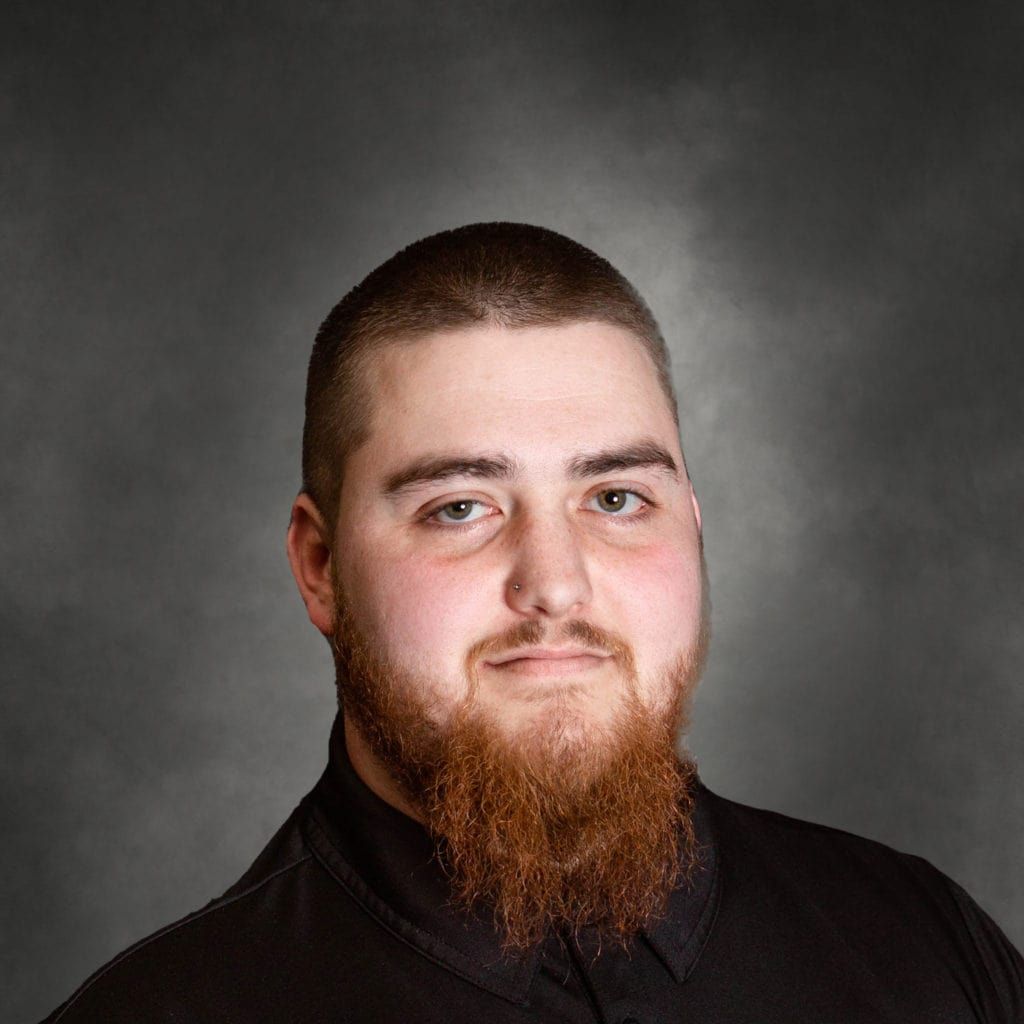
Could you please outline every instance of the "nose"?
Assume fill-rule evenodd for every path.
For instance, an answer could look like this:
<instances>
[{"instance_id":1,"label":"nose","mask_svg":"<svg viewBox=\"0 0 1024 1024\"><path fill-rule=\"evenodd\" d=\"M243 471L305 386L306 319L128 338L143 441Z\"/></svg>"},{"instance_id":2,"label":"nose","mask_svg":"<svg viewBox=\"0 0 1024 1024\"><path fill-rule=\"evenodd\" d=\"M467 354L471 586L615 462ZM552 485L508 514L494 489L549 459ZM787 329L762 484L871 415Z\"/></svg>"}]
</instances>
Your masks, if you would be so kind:
<instances>
[{"instance_id":1,"label":"nose","mask_svg":"<svg viewBox=\"0 0 1024 1024\"><path fill-rule=\"evenodd\" d=\"M513 564L507 583L507 600L510 607L523 614L560 618L577 612L592 600L592 591L585 555L580 539L564 517L553 514L525 519L519 524L515 535Z\"/></svg>"}]
</instances>

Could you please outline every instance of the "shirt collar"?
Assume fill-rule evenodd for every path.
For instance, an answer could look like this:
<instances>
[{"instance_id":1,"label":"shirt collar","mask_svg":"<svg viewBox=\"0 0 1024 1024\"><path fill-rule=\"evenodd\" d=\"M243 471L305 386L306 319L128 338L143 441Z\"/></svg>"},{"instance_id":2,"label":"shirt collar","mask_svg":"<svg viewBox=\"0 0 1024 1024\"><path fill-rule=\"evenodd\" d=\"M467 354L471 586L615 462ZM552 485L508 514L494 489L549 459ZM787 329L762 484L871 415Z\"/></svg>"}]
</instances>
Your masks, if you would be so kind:
<instances>
[{"instance_id":1,"label":"shirt collar","mask_svg":"<svg viewBox=\"0 0 1024 1024\"><path fill-rule=\"evenodd\" d=\"M518 957L502 953L501 939L488 914L459 911L452 907L450 886L435 856L434 844L424 827L379 798L365 785L353 768L345 747L342 715L339 711L331 731L328 767L312 792L304 827L308 843L328 871L381 924L425 956L484 989L516 1003L524 1003L540 958L541 945ZM704 797L705 789L698 783L694 823L701 856L689 883L680 885L672 892L664 915L645 926L642 934L676 982L683 982L696 961L712 927L718 892L718 857Z\"/></svg>"}]
</instances>

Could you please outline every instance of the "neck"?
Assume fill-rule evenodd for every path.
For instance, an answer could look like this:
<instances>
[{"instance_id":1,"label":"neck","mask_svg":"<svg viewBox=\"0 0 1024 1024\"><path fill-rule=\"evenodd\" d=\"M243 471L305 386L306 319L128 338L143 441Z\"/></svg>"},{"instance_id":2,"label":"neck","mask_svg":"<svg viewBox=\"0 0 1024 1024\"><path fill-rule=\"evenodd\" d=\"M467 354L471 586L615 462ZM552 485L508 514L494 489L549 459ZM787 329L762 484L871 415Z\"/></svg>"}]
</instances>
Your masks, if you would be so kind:
<instances>
[{"instance_id":1,"label":"neck","mask_svg":"<svg viewBox=\"0 0 1024 1024\"><path fill-rule=\"evenodd\" d=\"M367 787L379 798L402 813L422 824L422 816L402 794L397 785L372 752L364 737L347 715L344 718L344 737L348 755L355 772Z\"/></svg>"}]
</instances>

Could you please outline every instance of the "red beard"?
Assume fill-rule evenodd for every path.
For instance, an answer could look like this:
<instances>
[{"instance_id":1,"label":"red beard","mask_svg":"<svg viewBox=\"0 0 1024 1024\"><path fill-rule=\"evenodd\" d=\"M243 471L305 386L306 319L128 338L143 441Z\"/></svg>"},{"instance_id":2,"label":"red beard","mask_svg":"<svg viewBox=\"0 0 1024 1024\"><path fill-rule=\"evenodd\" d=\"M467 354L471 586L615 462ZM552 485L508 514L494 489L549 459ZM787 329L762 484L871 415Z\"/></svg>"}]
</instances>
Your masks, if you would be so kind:
<instances>
[{"instance_id":1,"label":"red beard","mask_svg":"<svg viewBox=\"0 0 1024 1024\"><path fill-rule=\"evenodd\" d=\"M605 645L620 657L629 686L611 726L588 726L584 742L570 742L559 723L578 725L567 708L554 707L553 720L526 736L511 736L475 705L474 689L443 728L432 723L416 679L377 658L372 643L357 630L335 579L336 625L332 642L341 704L345 713L437 842L438 856L451 881L455 904L462 907L489 906L509 951L529 948L551 928L574 932L591 925L606 937L624 941L664 907L667 896L695 863L695 839L691 821L696 766L678 756L674 746L705 659L708 643L707 610L695 648L679 658L666 682L671 698L662 710L652 711L638 699L630 650L585 623L569 624L574 638ZM523 623L514 641L536 642L537 623Z\"/></svg>"}]
</instances>

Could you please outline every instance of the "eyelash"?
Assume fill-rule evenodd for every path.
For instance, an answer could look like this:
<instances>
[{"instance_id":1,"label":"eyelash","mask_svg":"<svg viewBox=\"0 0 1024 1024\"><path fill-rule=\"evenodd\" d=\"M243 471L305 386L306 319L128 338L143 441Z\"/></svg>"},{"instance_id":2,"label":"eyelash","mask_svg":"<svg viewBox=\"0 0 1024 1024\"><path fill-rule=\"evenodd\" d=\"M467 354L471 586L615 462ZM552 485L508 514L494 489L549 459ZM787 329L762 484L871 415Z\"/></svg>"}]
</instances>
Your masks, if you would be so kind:
<instances>
[{"instance_id":1,"label":"eyelash","mask_svg":"<svg viewBox=\"0 0 1024 1024\"><path fill-rule=\"evenodd\" d=\"M639 491L628 488L606 488L596 494L613 493L633 494L644 503L644 507L638 511L629 515L609 515L604 518L629 526L637 525L649 516L653 510L659 507L657 503ZM484 520L480 519L462 524L447 524L434 521L432 517L450 505L462 502L481 505L485 503L476 499L461 499L457 498L438 504L422 514L419 518L425 525L450 532L465 532L475 527Z\"/></svg>"}]
</instances>

